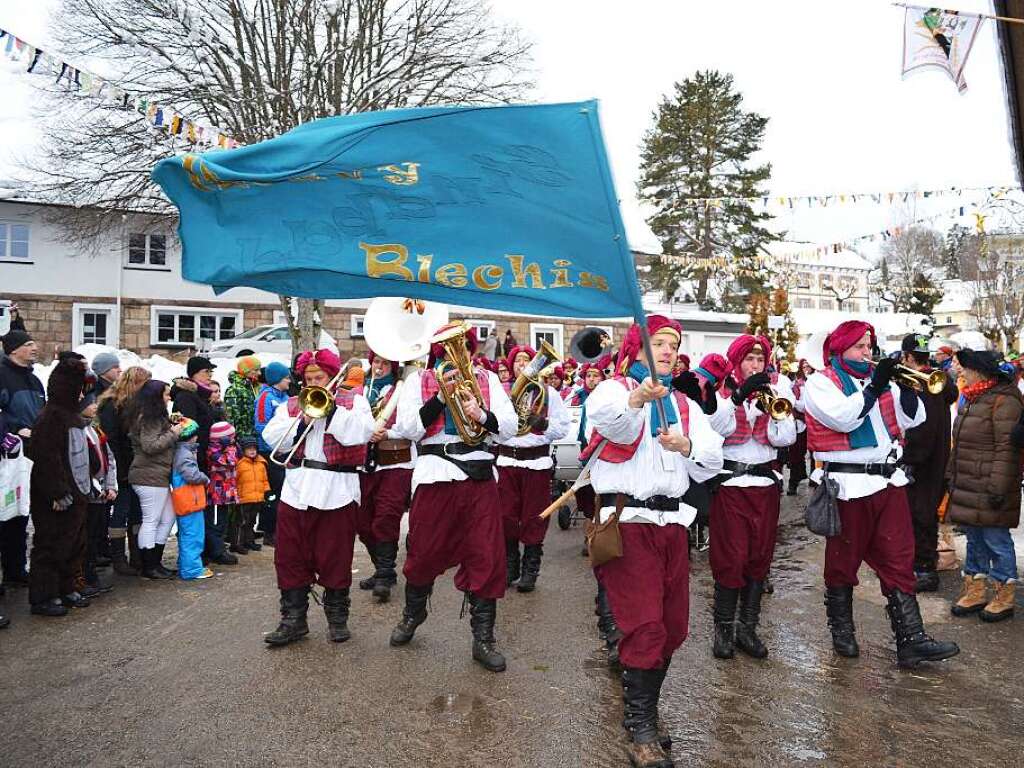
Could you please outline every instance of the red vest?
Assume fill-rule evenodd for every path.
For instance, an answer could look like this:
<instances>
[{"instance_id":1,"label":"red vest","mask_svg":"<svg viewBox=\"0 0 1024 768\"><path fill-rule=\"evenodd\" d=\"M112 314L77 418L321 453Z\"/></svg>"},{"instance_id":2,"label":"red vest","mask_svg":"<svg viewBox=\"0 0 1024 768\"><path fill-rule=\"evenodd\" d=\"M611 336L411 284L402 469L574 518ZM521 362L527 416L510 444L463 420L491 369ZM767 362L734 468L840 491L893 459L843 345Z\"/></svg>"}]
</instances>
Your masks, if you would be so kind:
<instances>
[{"instance_id":1,"label":"red vest","mask_svg":"<svg viewBox=\"0 0 1024 768\"><path fill-rule=\"evenodd\" d=\"M762 445L769 446L768 431L769 415L760 412L752 427L748 420L745 405L740 405L735 408L736 430L724 440L724 445L728 446L744 444L752 438ZM731 396L732 392L727 386L723 385L723 394L727 397ZM779 375L772 373L770 379L772 384L777 384Z\"/></svg>"},{"instance_id":2,"label":"red vest","mask_svg":"<svg viewBox=\"0 0 1024 768\"><path fill-rule=\"evenodd\" d=\"M439 392L439 388L434 371L426 369L421 376L421 396L424 403ZM484 401L483 405L484 409L490 409L489 379L487 372L478 370L474 373ZM430 437L444 432L445 420L443 410L436 420L426 428L425 437Z\"/></svg>"},{"instance_id":3,"label":"red vest","mask_svg":"<svg viewBox=\"0 0 1024 768\"><path fill-rule=\"evenodd\" d=\"M634 442L630 444L620 444L609 441L601 451L600 460L612 463L623 463L631 459L635 453L643 437L643 428ZM681 392L672 391L679 412L681 429L683 434L689 436L689 409L688 400ZM585 462L604 438L594 428L590 441L581 453L580 457L581 461ZM613 378L630 392L640 386L633 379L619 376Z\"/></svg>"},{"instance_id":4,"label":"red vest","mask_svg":"<svg viewBox=\"0 0 1024 768\"><path fill-rule=\"evenodd\" d=\"M809 409L805 413L805 419L807 430L808 448L813 451L830 452L851 450L849 433L834 431L815 419ZM900 441L901 433L897 419L894 398L888 389L878 397L877 403L881 410L881 414L890 439L894 441ZM827 377L841 390L842 384L837 374L832 367L827 367L821 372Z\"/></svg>"},{"instance_id":5,"label":"red vest","mask_svg":"<svg viewBox=\"0 0 1024 768\"><path fill-rule=\"evenodd\" d=\"M325 431L323 438L323 450L327 464L345 466L358 466L364 463L366 455L366 443L352 446L340 444L332 435ZM347 410L352 410L355 395L360 394L362 390L339 390L336 395L336 405ZM290 397L287 402L288 413L290 417L294 418L299 415L298 397ZM292 462L298 465L304 457L305 441L296 449ZM300 423L299 429L303 430L307 427Z\"/></svg>"}]
</instances>

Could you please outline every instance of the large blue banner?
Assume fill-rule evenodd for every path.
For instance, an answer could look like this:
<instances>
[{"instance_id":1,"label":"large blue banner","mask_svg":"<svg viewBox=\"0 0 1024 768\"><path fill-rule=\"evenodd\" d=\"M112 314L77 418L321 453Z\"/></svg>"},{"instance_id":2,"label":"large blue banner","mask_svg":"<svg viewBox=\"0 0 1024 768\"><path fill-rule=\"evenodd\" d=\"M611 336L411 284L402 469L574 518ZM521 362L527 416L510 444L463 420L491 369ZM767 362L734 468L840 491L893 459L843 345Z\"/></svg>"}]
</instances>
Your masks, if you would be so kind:
<instances>
[{"instance_id":1,"label":"large blue banner","mask_svg":"<svg viewBox=\"0 0 1024 768\"><path fill-rule=\"evenodd\" d=\"M253 146L164 159L152 175L179 209L184 278L223 289L246 285L281 294L313 298L362 298L400 296L530 314L593 317L641 316L642 312L634 264L626 240L601 135L596 102L474 108L417 108L325 118Z\"/></svg>"}]
</instances>

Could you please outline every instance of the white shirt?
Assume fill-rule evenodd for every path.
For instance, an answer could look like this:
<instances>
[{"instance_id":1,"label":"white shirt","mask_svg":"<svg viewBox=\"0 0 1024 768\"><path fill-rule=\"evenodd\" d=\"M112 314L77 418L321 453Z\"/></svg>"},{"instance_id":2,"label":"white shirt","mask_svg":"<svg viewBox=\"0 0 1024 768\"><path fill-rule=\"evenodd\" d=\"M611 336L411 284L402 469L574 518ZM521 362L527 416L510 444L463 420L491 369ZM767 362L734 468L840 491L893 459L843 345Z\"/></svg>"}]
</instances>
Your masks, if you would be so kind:
<instances>
[{"instance_id":1,"label":"white shirt","mask_svg":"<svg viewBox=\"0 0 1024 768\"><path fill-rule=\"evenodd\" d=\"M768 418L767 436L770 445L764 445L752 438L740 445L723 445L723 457L728 460L750 464L761 464L773 461L777 456L776 449L790 446L796 442L797 431L795 419L792 414L781 420ZM737 426L735 411L737 407L730 397L719 396L713 428L725 438L734 433ZM743 475L725 481L721 484L732 487L765 487L773 484L772 478L753 475ZM792 402L794 397L789 380L781 376L776 384L772 386L773 393ZM741 405L745 410L748 423L753 425L756 419L764 413L757 407L756 401L748 400ZM732 473L726 470L720 474L727 475ZM780 480L781 475L774 473Z\"/></svg>"},{"instance_id":2,"label":"white shirt","mask_svg":"<svg viewBox=\"0 0 1024 768\"><path fill-rule=\"evenodd\" d=\"M646 499L660 495L681 499L692 482L702 482L716 475L722 468L722 437L712 429L707 417L695 403L689 409L689 436L692 442L691 455L686 457L677 452L664 450L651 434L650 419L654 403L649 403L638 409L631 408L628 403L629 393L620 382L608 380L599 384L589 396L586 405L588 436L594 430L615 443L631 444L640 436L640 442L631 460L618 464L599 460L591 467L591 482L595 493L623 493L639 499ZM619 519L623 522L645 522L659 525L676 524L688 526L696 516L696 509L680 501L678 510L662 511L636 507L624 507ZM605 506L601 511L602 523L615 509ZM679 413L674 398L670 398L670 408L679 420ZM679 421L671 430L679 431Z\"/></svg>"},{"instance_id":3,"label":"white shirt","mask_svg":"<svg viewBox=\"0 0 1024 768\"><path fill-rule=\"evenodd\" d=\"M805 414L804 390L806 385L805 383L801 388L800 395L796 396L794 388L794 398L793 403L795 412L801 414ZM806 422L802 419L798 419L796 422L798 435L802 433L806 430Z\"/></svg>"},{"instance_id":4,"label":"white shirt","mask_svg":"<svg viewBox=\"0 0 1024 768\"><path fill-rule=\"evenodd\" d=\"M847 396L836 384L823 373L814 373L803 387L804 402L807 412L823 425L833 430L848 433L858 428L864 421L860 414L864 406L863 389L871 380L853 378L857 391ZM890 439L877 400L867 415L875 434L877 446L843 451L814 451L813 456L817 461L868 464L892 461L891 454L901 452L899 444ZM890 485L900 487L907 485L907 478L900 468L890 478L859 473L831 473L830 477L836 480L839 486L839 499L844 500L863 498L878 492ZM898 426L903 432L924 422L926 417L924 404L919 399L917 409L913 418L906 414L901 405L899 387L890 383L890 390L893 395ZM811 480L820 483L823 471L817 468L812 474Z\"/></svg>"},{"instance_id":5,"label":"white shirt","mask_svg":"<svg viewBox=\"0 0 1024 768\"><path fill-rule=\"evenodd\" d=\"M424 445L460 442L460 436L447 434L443 431L430 437L424 437L426 430L422 423L419 412L423 405L422 390L422 371L414 371L406 380L400 393L395 427L389 431L399 437L419 442ZM439 456L420 454L415 463L412 479L412 492L421 484L464 481L468 479L465 473L453 463ZM508 439L515 435L518 427L517 415L506 392L495 374L487 371L490 405L487 409L495 415L499 428L498 439ZM456 457L460 461L491 460L494 456L488 449L490 437L479 445L480 450Z\"/></svg>"},{"instance_id":6,"label":"white shirt","mask_svg":"<svg viewBox=\"0 0 1024 768\"><path fill-rule=\"evenodd\" d=\"M413 469L417 456L416 446L415 442L411 442L410 453L410 461L384 466L376 466L375 472L397 469ZM397 423L388 429L386 439L390 440L407 439L397 431ZM387 385L381 389L380 399L386 399L395 388L395 385ZM398 390L399 398L401 395L401 390L405 387L405 383L399 382L401 385Z\"/></svg>"},{"instance_id":7,"label":"white shirt","mask_svg":"<svg viewBox=\"0 0 1024 768\"><path fill-rule=\"evenodd\" d=\"M547 445L562 439L568 434L572 421L568 408L557 391L553 387L547 386L547 409L548 429L541 435L531 433L521 436L514 436L508 439L498 439L494 441L501 445L525 448ZM526 460L519 460L500 455L497 458L497 466L513 466L536 470L548 470L554 465L550 455L538 459Z\"/></svg>"},{"instance_id":8,"label":"white shirt","mask_svg":"<svg viewBox=\"0 0 1024 768\"><path fill-rule=\"evenodd\" d=\"M359 474L352 472L336 472L299 466L287 469L280 499L294 509L304 510L310 507L325 510L337 509L360 500ZM368 401L363 395L355 395L351 411L339 405L329 418L314 421L304 442L304 457L316 461L326 461L323 444L325 430L341 444L348 446L366 444L373 432L374 424ZM277 453L286 454L299 434L306 428L301 419L293 426L294 418L288 415L287 401L278 406L264 430L264 441L273 446L291 431L292 441L286 440Z\"/></svg>"}]
</instances>

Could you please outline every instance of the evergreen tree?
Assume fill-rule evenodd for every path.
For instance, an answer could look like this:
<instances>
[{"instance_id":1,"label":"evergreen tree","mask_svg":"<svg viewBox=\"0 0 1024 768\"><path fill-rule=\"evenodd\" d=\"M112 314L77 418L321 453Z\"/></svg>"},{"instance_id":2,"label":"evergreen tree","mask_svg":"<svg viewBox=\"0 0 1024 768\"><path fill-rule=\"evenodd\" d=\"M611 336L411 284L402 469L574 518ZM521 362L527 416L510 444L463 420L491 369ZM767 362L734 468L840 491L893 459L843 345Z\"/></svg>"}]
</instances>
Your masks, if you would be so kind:
<instances>
[{"instance_id":1,"label":"evergreen tree","mask_svg":"<svg viewBox=\"0 0 1024 768\"><path fill-rule=\"evenodd\" d=\"M784 317L784 328L773 330L770 337L774 346L786 351L786 361L796 361L796 348L800 341L800 335L791 311L788 293L783 287L777 287L772 294L771 314Z\"/></svg>"},{"instance_id":2,"label":"evergreen tree","mask_svg":"<svg viewBox=\"0 0 1024 768\"><path fill-rule=\"evenodd\" d=\"M780 238L763 227L770 215L756 212L747 202L726 200L713 204L693 203L694 199L755 198L764 195L763 186L770 176L770 164L752 166L749 159L760 149L768 119L742 109L742 96L735 90L732 76L715 71L701 71L675 85L673 94L664 98L654 114L654 125L643 137L638 195L657 210L648 221L668 258L652 264L652 278L669 300L685 281L693 280L696 301L705 310L714 305L742 309L744 294L763 292L769 275L760 258L767 244ZM682 263L671 256L686 256L693 261Z\"/></svg>"},{"instance_id":3,"label":"evergreen tree","mask_svg":"<svg viewBox=\"0 0 1024 768\"><path fill-rule=\"evenodd\" d=\"M945 272L945 278L950 280L961 279L961 255L965 241L969 238L971 233L969 229L959 224L955 224L948 230L945 240L944 266Z\"/></svg>"},{"instance_id":4,"label":"evergreen tree","mask_svg":"<svg viewBox=\"0 0 1024 768\"><path fill-rule=\"evenodd\" d=\"M914 278L912 291L908 302L906 311L925 315L930 323L934 308L939 302L941 298L941 291L926 275L918 274Z\"/></svg>"}]
</instances>

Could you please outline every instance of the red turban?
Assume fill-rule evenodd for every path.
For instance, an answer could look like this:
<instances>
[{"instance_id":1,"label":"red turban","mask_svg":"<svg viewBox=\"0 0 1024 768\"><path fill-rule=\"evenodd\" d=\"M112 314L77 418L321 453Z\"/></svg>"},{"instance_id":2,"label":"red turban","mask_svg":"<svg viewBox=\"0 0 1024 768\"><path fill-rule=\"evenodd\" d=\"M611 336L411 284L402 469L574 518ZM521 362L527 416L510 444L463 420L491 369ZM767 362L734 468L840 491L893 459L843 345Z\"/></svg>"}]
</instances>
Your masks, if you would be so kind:
<instances>
[{"instance_id":1,"label":"red turban","mask_svg":"<svg viewBox=\"0 0 1024 768\"><path fill-rule=\"evenodd\" d=\"M643 346L639 324L635 324L631 326L621 344L616 369L621 371L630 366L636 359ZM680 324L674 319L660 315L649 315L646 320L648 334L652 336L660 332L668 330L674 333L678 344L681 340L682 329Z\"/></svg>"},{"instance_id":2,"label":"red turban","mask_svg":"<svg viewBox=\"0 0 1024 768\"><path fill-rule=\"evenodd\" d=\"M444 348L440 343L431 344L428 366L432 370L437 362L444 356ZM471 359L475 355L478 345L476 332L474 328L469 328L465 338ZM435 331L435 336L442 332L450 329L457 325L462 325L458 322L452 322L442 326Z\"/></svg>"},{"instance_id":3,"label":"red turban","mask_svg":"<svg viewBox=\"0 0 1024 768\"><path fill-rule=\"evenodd\" d=\"M823 360L827 366L832 355L841 355L859 341L866 333L870 333L872 347L876 346L876 334L872 325L863 321L851 320L842 323L826 337L823 347Z\"/></svg>"},{"instance_id":4,"label":"red turban","mask_svg":"<svg viewBox=\"0 0 1024 768\"><path fill-rule=\"evenodd\" d=\"M550 375L558 378L564 381L565 377L565 372L562 366L556 366L552 371Z\"/></svg>"},{"instance_id":5,"label":"red turban","mask_svg":"<svg viewBox=\"0 0 1024 768\"><path fill-rule=\"evenodd\" d=\"M579 368L579 363L571 356L566 358L563 364L565 368Z\"/></svg>"},{"instance_id":6,"label":"red turban","mask_svg":"<svg viewBox=\"0 0 1024 768\"><path fill-rule=\"evenodd\" d=\"M770 358L772 346L769 340L763 336L755 336L748 334L743 334L735 339L730 345L726 353L726 357L731 365L734 377L741 382L744 378L740 370L740 365L743 360L756 346L760 346L766 361Z\"/></svg>"},{"instance_id":7,"label":"red turban","mask_svg":"<svg viewBox=\"0 0 1024 768\"><path fill-rule=\"evenodd\" d=\"M376 353L372 349L368 351L368 361L371 366L377 357ZM392 370L391 371L392 374L397 375L398 367L398 362L389 360L388 362L391 366Z\"/></svg>"},{"instance_id":8,"label":"red turban","mask_svg":"<svg viewBox=\"0 0 1024 768\"><path fill-rule=\"evenodd\" d=\"M511 349L506 359L506 363L510 372L514 371L514 363L518 354L522 353L526 353L532 361L537 351L526 345L517 345Z\"/></svg>"},{"instance_id":9,"label":"red turban","mask_svg":"<svg viewBox=\"0 0 1024 768\"><path fill-rule=\"evenodd\" d=\"M306 368L311 364L321 369L332 379L337 375L341 368L341 361L337 354L327 349L321 349L314 351L306 351L300 354L297 359L295 365L296 371L300 377L304 375Z\"/></svg>"},{"instance_id":10,"label":"red turban","mask_svg":"<svg viewBox=\"0 0 1024 768\"><path fill-rule=\"evenodd\" d=\"M584 388L586 388L586 375L589 370L594 370L601 374L602 381L605 377L604 370L600 361L597 363L586 363L581 366L579 372L581 382ZM608 358L608 362L610 362L610 356L605 356Z\"/></svg>"}]
</instances>

